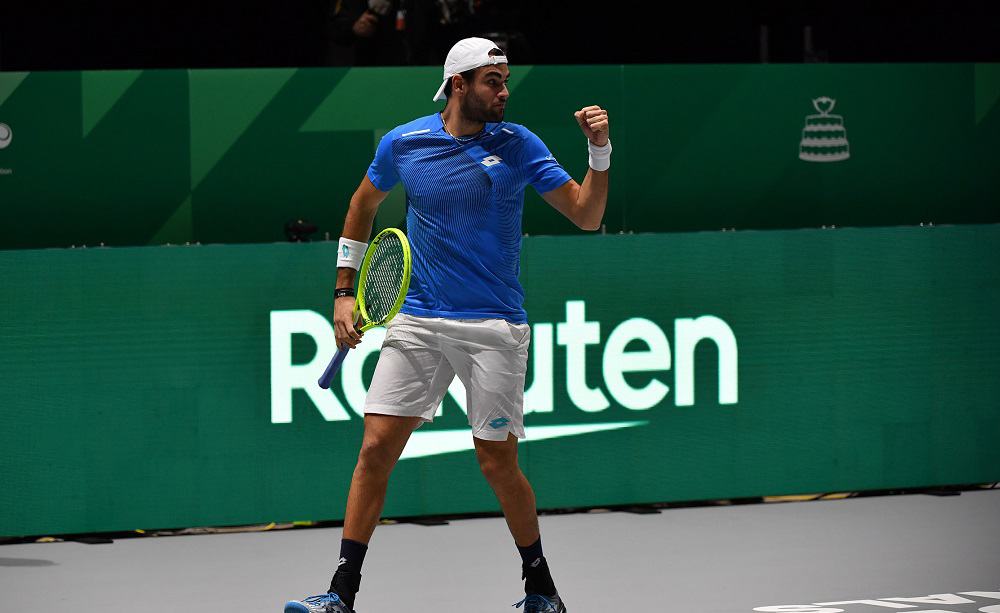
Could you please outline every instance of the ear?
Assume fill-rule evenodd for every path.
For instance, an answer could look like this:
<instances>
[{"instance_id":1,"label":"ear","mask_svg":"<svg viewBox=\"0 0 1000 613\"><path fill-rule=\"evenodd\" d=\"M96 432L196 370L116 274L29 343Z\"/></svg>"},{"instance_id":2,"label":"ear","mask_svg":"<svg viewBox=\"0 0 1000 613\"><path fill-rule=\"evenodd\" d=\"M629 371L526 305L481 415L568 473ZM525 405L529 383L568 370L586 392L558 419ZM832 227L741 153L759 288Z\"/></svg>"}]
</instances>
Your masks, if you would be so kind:
<instances>
[{"instance_id":1,"label":"ear","mask_svg":"<svg viewBox=\"0 0 1000 613\"><path fill-rule=\"evenodd\" d=\"M459 74L457 74L452 77L452 94L456 93L459 89L464 89L465 85L465 79Z\"/></svg>"}]
</instances>

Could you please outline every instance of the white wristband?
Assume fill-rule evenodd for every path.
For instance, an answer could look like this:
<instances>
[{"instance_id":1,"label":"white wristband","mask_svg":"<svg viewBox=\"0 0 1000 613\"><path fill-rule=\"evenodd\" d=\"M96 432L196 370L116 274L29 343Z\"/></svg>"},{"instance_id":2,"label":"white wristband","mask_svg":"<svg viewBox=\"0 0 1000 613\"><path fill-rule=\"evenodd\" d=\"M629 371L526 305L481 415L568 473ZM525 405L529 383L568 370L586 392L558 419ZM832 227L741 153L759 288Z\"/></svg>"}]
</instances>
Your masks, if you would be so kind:
<instances>
[{"instance_id":1,"label":"white wristband","mask_svg":"<svg viewBox=\"0 0 1000 613\"><path fill-rule=\"evenodd\" d=\"M358 270L362 263L367 246L367 243L362 242L340 237L339 242L338 249L337 268L344 267L351 268Z\"/></svg>"},{"instance_id":2,"label":"white wristband","mask_svg":"<svg viewBox=\"0 0 1000 613\"><path fill-rule=\"evenodd\" d=\"M589 160L589 165L593 170L600 171L607 171L610 166L610 158L612 150L610 139L605 146L596 146L588 140Z\"/></svg>"}]
</instances>

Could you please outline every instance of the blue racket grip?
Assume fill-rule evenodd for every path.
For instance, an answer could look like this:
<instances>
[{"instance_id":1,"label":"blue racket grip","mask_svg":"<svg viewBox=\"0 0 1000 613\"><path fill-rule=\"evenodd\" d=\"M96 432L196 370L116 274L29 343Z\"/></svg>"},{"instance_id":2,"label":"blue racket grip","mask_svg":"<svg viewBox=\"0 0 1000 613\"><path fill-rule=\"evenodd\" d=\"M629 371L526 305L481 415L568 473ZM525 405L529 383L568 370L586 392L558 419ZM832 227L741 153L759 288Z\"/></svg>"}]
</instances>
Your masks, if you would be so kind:
<instances>
[{"instance_id":1,"label":"blue racket grip","mask_svg":"<svg viewBox=\"0 0 1000 613\"><path fill-rule=\"evenodd\" d=\"M319 387L323 389L329 389L332 382L333 378L340 368L351 347L345 347L337 351L324 372L318 381Z\"/></svg>"}]
</instances>

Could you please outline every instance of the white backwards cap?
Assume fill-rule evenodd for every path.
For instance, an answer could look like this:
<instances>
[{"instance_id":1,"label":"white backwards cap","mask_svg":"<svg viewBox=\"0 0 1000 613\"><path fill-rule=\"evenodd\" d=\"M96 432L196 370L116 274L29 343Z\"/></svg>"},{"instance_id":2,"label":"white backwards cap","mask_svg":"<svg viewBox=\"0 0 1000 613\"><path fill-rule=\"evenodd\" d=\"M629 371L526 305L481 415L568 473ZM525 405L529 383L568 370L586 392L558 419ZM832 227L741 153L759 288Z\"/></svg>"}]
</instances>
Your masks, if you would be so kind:
<instances>
[{"instance_id":1,"label":"white backwards cap","mask_svg":"<svg viewBox=\"0 0 1000 613\"><path fill-rule=\"evenodd\" d=\"M490 40L482 38L472 37L458 41L450 50L445 61L443 81L432 100L437 101L445 99L444 90L450 78L457 74L483 66L508 63L506 55L490 55L490 51L500 48Z\"/></svg>"}]
</instances>

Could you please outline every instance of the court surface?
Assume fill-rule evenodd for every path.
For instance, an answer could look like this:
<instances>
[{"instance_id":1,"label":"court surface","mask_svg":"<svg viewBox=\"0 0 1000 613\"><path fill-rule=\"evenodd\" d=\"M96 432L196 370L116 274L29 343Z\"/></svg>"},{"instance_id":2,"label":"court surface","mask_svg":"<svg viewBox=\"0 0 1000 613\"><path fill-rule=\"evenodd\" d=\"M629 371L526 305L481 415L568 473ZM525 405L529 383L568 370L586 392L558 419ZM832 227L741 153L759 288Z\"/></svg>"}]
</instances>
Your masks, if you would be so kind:
<instances>
[{"instance_id":1,"label":"court surface","mask_svg":"<svg viewBox=\"0 0 1000 613\"><path fill-rule=\"evenodd\" d=\"M739 613L769 606L774 611L817 613L899 611L1000 612L1000 490L981 490L948 497L917 495L856 498L847 500L670 509L654 516L609 512L542 516L543 543L557 584L572 613L643 611L690 613ZM0 612L40 611L177 613L206 612L281 612L284 600L324 591L339 552L339 528L231 534L123 539L107 545L61 543L0 546ZM379 526L372 543L357 604L359 613L504 612L520 597L519 561L502 518L455 520L448 525L429 527L407 524ZM903 600L794 608L785 605L895 598L918 598L937 593L939 604Z\"/></svg>"}]
</instances>

